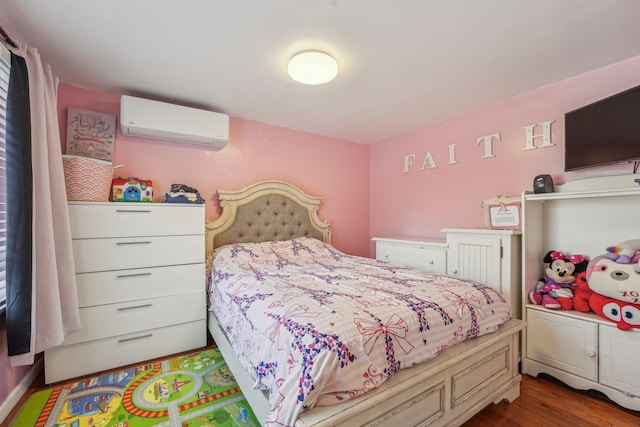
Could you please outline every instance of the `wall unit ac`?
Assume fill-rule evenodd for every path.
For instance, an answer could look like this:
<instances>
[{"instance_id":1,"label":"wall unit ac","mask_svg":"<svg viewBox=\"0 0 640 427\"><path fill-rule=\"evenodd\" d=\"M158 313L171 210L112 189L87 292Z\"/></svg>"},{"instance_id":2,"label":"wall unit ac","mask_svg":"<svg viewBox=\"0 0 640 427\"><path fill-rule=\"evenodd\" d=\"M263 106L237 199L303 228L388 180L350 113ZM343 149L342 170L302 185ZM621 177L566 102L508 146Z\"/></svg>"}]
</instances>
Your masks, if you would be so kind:
<instances>
[{"instance_id":1,"label":"wall unit ac","mask_svg":"<svg viewBox=\"0 0 640 427\"><path fill-rule=\"evenodd\" d=\"M194 108L124 95L121 99L120 121L121 131L124 136L146 138L165 141L204 145L215 149L219 149L225 146L229 137L229 115Z\"/></svg>"}]
</instances>

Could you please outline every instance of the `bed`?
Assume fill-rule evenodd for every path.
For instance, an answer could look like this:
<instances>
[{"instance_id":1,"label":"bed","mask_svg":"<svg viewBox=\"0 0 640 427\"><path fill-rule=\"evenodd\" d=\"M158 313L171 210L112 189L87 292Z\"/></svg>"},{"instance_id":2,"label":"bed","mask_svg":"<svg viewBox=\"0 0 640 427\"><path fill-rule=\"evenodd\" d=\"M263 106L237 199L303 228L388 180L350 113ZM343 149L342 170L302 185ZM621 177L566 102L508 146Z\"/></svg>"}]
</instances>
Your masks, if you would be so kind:
<instances>
[{"instance_id":1,"label":"bed","mask_svg":"<svg viewBox=\"0 0 640 427\"><path fill-rule=\"evenodd\" d=\"M330 224L317 218L321 198L310 196L294 185L279 180L265 180L238 191L218 191L222 212L219 218L206 224L208 287L210 302L208 329L262 425L328 426L387 425L460 425L491 402L512 401L519 396L521 376L518 371L518 336L525 323L511 318L511 310L499 293L484 285L365 258L349 256L331 246ZM447 302L428 299L441 295Z\"/></svg>"}]
</instances>

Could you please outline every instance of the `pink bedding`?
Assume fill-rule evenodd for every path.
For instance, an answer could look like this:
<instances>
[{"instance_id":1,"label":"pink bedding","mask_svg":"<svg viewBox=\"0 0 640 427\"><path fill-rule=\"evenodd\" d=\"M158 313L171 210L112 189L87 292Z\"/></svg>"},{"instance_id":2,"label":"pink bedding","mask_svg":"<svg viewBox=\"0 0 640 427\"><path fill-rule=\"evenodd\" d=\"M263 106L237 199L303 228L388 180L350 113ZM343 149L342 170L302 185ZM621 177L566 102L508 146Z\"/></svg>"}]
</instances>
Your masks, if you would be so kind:
<instances>
[{"instance_id":1,"label":"pink bedding","mask_svg":"<svg viewBox=\"0 0 640 427\"><path fill-rule=\"evenodd\" d=\"M316 239L302 238L288 241L226 245L216 250L207 261L210 308L224 328L242 364L256 378L256 387L269 390L271 409L266 425L292 426L301 411L317 405L329 405L360 395L377 386L396 371L436 356L438 352L463 340L495 331L498 326L511 318L511 309L499 293L484 285L375 260L347 255Z\"/></svg>"}]
</instances>

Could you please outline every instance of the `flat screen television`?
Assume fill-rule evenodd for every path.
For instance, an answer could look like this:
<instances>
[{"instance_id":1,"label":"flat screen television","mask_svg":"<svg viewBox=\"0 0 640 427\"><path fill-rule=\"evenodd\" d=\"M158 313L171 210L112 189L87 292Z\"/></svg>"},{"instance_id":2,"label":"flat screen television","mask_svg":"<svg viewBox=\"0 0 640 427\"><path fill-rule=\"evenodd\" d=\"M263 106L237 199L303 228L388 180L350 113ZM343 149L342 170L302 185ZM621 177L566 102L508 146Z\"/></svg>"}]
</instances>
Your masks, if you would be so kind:
<instances>
[{"instance_id":1,"label":"flat screen television","mask_svg":"<svg viewBox=\"0 0 640 427\"><path fill-rule=\"evenodd\" d=\"M636 87L567 113L565 115L565 172L589 167L640 160L640 86Z\"/></svg>"}]
</instances>

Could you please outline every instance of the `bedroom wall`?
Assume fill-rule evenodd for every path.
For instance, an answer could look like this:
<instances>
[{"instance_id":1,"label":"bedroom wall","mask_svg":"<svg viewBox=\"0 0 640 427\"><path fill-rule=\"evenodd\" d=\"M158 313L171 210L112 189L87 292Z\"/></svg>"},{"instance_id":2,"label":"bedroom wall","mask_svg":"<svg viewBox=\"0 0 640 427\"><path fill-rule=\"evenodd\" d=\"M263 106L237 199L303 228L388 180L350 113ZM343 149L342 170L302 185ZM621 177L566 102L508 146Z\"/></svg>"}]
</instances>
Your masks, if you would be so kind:
<instances>
[{"instance_id":1,"label":"bedroom wall","mask_svg":"<svg viewBox=\"0 0 640 427\"><path fill-rule=\"evenodd\" d=\"M240 189L258 180L267 179L280 179L294 183L311 195L324 197L319 212L320 219L330 220L332 228L332 244L345 252L360 255L369 255L369 147L351 142L231 117L229 143L219 152L200 146L171 143L123 137L118 130L116 137L114 164L125 165L115 174L153 179L154 201L161 202L172 183L180 183L195 187L206 201L206 216L210 221L220 215L216 189ZM59 88L59 110L61 137L65 151L67 108L73 107L111 114L119 116L120 94L86 89L63 84Z\"/></svg>"},{"instance_id":2,"label":"bedroom wall","mask_svg":"<svg viewBox=\"0 0 640 427\"><path fill-rule=\"evenodd\" d=\"M577 172L564 173L564 113L640 84L640 56L610 66L492 104L374 145L371 151L371 236L417 236L431 238L444 238L441 228L484 228L484 212L481 206L481 200L499 195L520 196L523 190L532 190L533 177L540 174L550 174L556 184L586 177L632 173L632 164L587 169ZM544 142L544 122L551 122L548 134L550 141ZM535 125L529 141L524 127ZM375 256L375 248L371 244L371 254Z\"/></svg>"}]
</instances>

